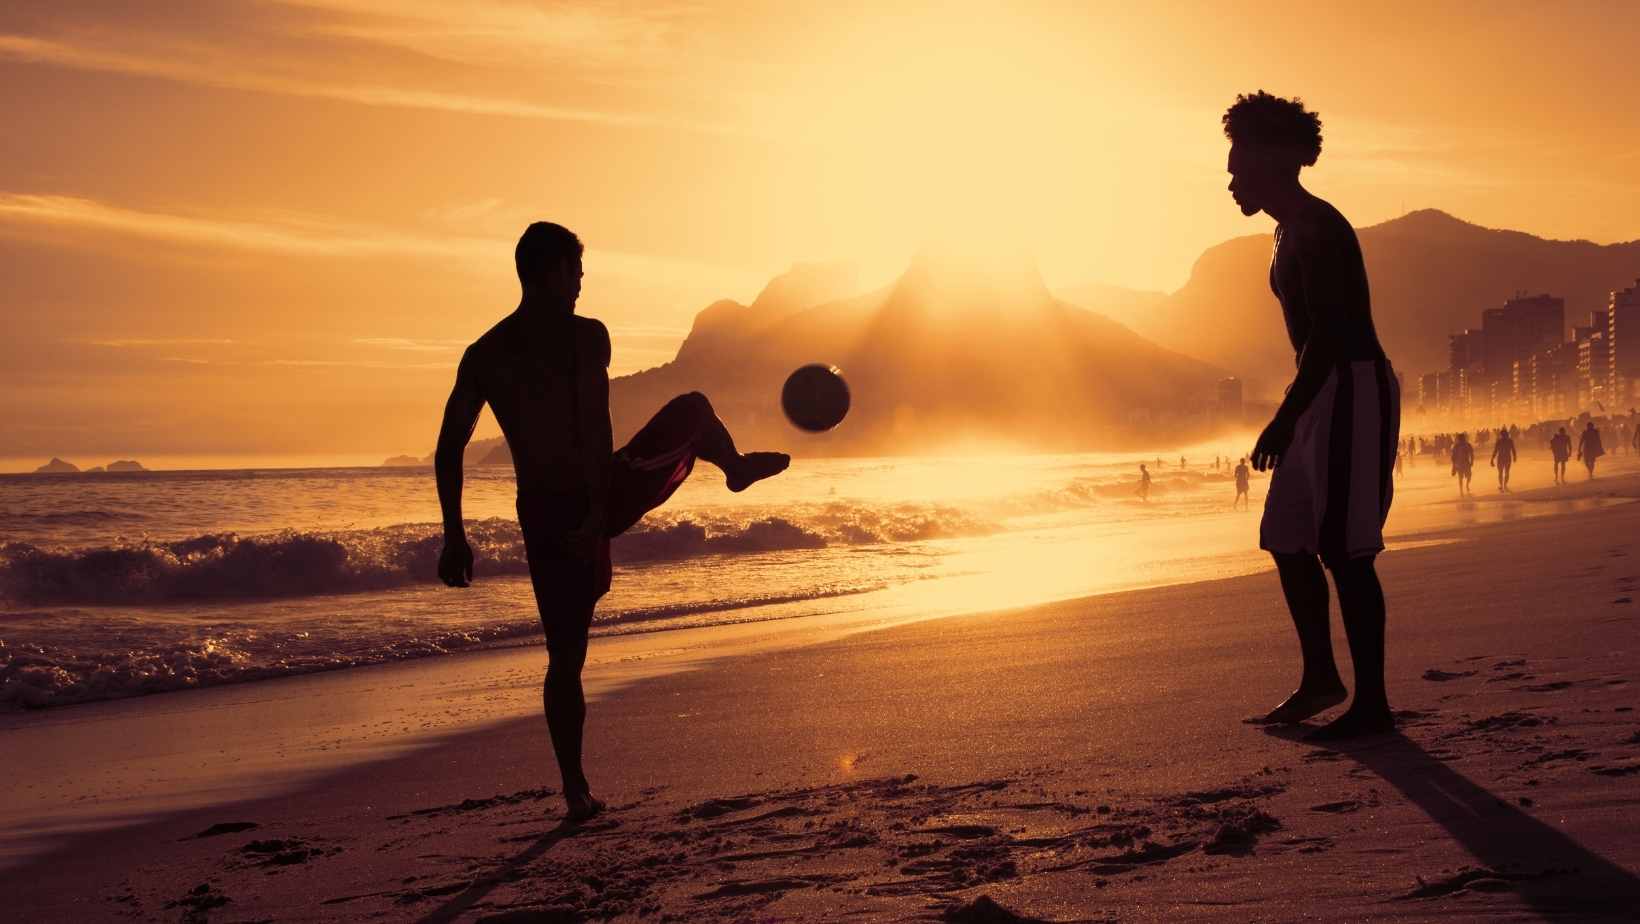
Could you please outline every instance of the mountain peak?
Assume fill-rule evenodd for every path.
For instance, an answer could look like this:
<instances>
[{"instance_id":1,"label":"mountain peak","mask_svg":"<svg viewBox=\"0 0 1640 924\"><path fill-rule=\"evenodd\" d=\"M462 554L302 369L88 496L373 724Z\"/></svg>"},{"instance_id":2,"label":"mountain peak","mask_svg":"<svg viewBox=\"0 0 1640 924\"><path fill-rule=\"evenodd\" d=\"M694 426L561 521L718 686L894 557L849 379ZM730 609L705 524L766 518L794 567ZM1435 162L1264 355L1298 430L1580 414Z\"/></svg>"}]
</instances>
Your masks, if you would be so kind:
<instances>
[{"instance_id":1,"label":"mountain peak","mask_svg":"<svg viewBox=\"0 0 1640 924\"><path fill-rule=\"evenodd\" d=\"M916 294L958 304L979 302L1002 303L1046 302L1051 298L1034 259L1022 253L994 252L981 255L936 249L926 249L918 252L895 285L896 293Z\"/></svg>"},{"instance_id":2,"label":"mountain peak","mask_svg":"<svg viewBox=\"0 0 1640 924\"><path fill-rule=\"evenodd\" d=\"M1476 228L1481 227L1436 208L1424 208L1411 211L1399 217L1385 221L1374 227L1388 228L1393 227L1413 227L1423 229Z\"/></svg>"},{"instance_id":3,"label":"mountain peak","mask_svg":"<svg viewBox=\"0 0 1640 924\"><path fill-rule=\"evenodd\" d=\"M766 319L858 293L858 273L852 265L839 262L798 262L786 271L772 278L749 306L756 315Z\"/></svg>"}]
</instances>

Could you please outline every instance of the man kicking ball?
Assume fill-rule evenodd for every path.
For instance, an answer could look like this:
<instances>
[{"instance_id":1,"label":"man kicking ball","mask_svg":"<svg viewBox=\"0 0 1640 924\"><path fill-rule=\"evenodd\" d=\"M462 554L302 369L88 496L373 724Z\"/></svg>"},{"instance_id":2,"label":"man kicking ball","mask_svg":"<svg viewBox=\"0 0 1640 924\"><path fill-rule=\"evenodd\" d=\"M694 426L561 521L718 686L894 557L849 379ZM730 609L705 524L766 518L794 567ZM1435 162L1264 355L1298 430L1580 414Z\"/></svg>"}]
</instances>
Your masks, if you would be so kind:
<instances>
[{"instance_id":1,"label":"man kicking ball","mask_svg":"<svg viewBox=\"0 0 1640 924\"><path fill-rule=\"evenodd\" d=\"M544 710L572 822L595 816L605 805L593 796L582 767L582 740L586 709L581 680L594 606L611 584L610 541L668 499L690 474L698 457L722 469L731 492L785 470L791 459L781 452L740 453L705 396L693 392L673 398L618 452L614 452L608 399L611 340L602 322L573 314L581 287L583 245L571 231L552 223L530 224L516 245L515 262L523 293L519 306L465 350L446 408L434 460L445 534L438 575L448 586L466 587L473 577L473 554L465 536L461 504L464 451L485 402L489 404L511 450L517 481L517 513L550 660L544 682Z\"/></svg>"},{"instance_id":2,"label":"man kicking ball","mask_svg":"<svg viewBox=\"0 0 1640 924\"><path fill-rule=\"evenodd\" d=\"M1298 723L1343 702L1348 697L1333 658L1328 619L1328 589L1323 567L1333 573L1357 682L1354 701L1344 714L1314 734L1315 739L1336 739L1393 730L1384 680L1385 601L1373 562L1383 547L1382 527L1391 503L1393 466L1399 435L1400 401L1398 383L1377 337L1371 315L1368 282L1360 247L1351 225L1333 206L1305 190L1298 180L1301 168L1315 163L1321 151L1321 120L1299 102L1260 93L1239 96L1222 118L1229 151L1230 193L1246 216L1265 212L1278 222L1270 276L1297 359L1297 373L1272 421L1258 438L1251 460L1258 471L1273 470L1260 531L1260 546L1273 554L1304 657L1299 689L1263 719L1271 723Z\"/></svg>"}]
</instances>

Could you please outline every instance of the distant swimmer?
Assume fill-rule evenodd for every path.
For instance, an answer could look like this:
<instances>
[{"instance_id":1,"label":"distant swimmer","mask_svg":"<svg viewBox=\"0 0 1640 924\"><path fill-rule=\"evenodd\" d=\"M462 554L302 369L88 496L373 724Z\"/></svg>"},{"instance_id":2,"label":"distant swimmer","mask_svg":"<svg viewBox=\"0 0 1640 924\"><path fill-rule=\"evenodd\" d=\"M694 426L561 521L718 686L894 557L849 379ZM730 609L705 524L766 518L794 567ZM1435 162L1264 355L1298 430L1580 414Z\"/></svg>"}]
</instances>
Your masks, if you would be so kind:
<instances>
[{"instance_id":1,"label":"distant swimmer","mask_svg":"<svg viewBox=\"0 0 1640 924\"><path fill-rule=\"evenodd\" d=\"M1151 487L1151 476L1144 463L1140 463L1140 473L1137 492L1141 500L1148 501Z\"/></svg>"},{"instance_id":2,"label":"distant swimmer","mask_svg":"<svg viewBox=\"0 0 1640 924\"><path fill-rule=\"evenodd\" d=\"M1571 455L1571 442L1565 427L1560 427L1555 435L1550 438L1549 445L1553 461L1554 484L1563 486L1566 482L1566 468Z\"/></svg>"},{"instance_id":3,"label":"distant swimmer","mask_svg":"<svg viewBox=\"0 0 1640 924\"><path fill-rule=\"evenodd\" d=\"M1509 483L1512 466L1518 457L1514 440L1508 430L1500 429L1488 464L1496 467L1498 474L1498 489L1501 494L1509 491Z\"/></svg>"},{"instance_id":4,"label":"distant swimmer","mask_svg":"<svg viewBox=\"0 0 1640 924\"><path fill-rule=\"evenodd\" d=\"M1236 497L1233 503L1233 510L1239 504L1246 510L1249 504L1250 470L1244 457L1239 462L1234 471L1236 490Z\"/></svg>"},{"instance_id":5,"label":"distant swimmer","mask_svg":"<svg viewBox=\"0 0 1640 924\"><path fill-rule=\"evenodd\" d=\"M1395 727L1384 682L1385 601L1373 560L1383 548L1383 525L1392 501L1392 456L1399 438L1400 396L1397 378L1381 346L1373 324L1366 269L1354 228L1333 206L1308 192L1300 182L1300 168L1313 164L1321 152L1320 118L1297 101L1260 92L1239 97L1221 120L1229 140L1229 192L1247 217L1264 211L1278 222L1268 283L1279 301L1298 370L1270 424L1259 435L1251 460L1255 470L1275 470L1267 491L1259 544L1274 557L1303 654L1303 672L1296 692L1262 719L1271 723L1298 723L1341 703L1348 697L1332 655L1325 567L1333 573L1354 667L1356 695L1347 711L1314 735L1323 740L1386 732Z\"/></svg>"},{"instance_id":6,"label":"distant swimmer","mask_svg":"<svg viewBox=\"0 0 1640 924\"><path fill-rule=\"evenodd\" d=\"M601 322L573 314L581 288L583 245L574 233L558 225L538 221L526 228L515 249L515 265L523 290L520 306L468 347L459 364L439 435L435 465L445 536L437 573L449 587L466 587L472 579L474 558L462 520L463 454L484 404L489 404L511 451L516 477L519 524L549 657L543 689L544 712L561 776L569 820L578 821L599 813L605 804L593 795L581 762L586 708L581 678L595 604L611 587L610 541L667 500L689 476L698 458L722 469L730 490L738 492L787 468L790 457L782 453L741 453L705 396L693 392L673 398L618 452L612 451L608 369L612 351L608 332Z\"/></svg>"},{"instance_id":7,"label":"distant swimmer","mask_svg":"<svg viewBox=\"0 0 1640 924\"><path fill-rule=\"evenodd\" d=\"M1459 433L1451 452L1451 473L1458 478L1460 497L1471 494L1470 485L1475 457L1473 446L1469 443L1467 433Z\"/></svg>"},{"instance_id":8,"label":"distant swimmer","mask_svg":"<svg viewBox=\"0 0 1640 924\"><path fill-rule=\"evenodd\" d=\"M1585 431L1581 434L1578 447L1577 456L1586 466L1588 474L1588 479L1593 479L1597 459L1605 454L1600 433L1592 420L1587 423Z\"/></svg>"}]
</instances>

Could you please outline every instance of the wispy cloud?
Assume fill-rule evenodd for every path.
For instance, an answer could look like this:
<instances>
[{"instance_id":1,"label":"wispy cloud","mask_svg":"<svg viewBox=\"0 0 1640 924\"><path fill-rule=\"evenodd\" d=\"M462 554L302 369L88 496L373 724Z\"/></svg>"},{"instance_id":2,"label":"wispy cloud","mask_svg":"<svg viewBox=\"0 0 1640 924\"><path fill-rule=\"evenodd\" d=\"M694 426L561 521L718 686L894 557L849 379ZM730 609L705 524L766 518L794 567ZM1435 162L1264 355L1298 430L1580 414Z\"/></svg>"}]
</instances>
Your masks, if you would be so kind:
<instances>
[{"instance_id":1,"label":"wispy cloud","mask_svg":"<svg viewBox=\"0 0 1640 924\"><path fill-rule=\"evenodd\" d=\"M0 223L46 226L134 236L218 248L323 258L426 258L462 261L486 272L499 263L510 266L514 240L449 234L431 235L348 224L321 219L277 222L225 217L189 216L133 209L81 197L0 192ZM589 275L605 273L642 278L660 277L711 286L740 281L746 275L745 270L667 257L593 248L587 257Z\"/></svg>"},{"instance_id":2,"label":"wispy cloud","mask_svg":"<svg viewBox=\"0 0 1640 924\"><path fill-rule=\"evenodd\" d=\"M0 58L83 70L149 77L222 88L343 101L366 105L558 121L590 122L614 126L661 127L719 134L745 134L742 129L729 124L679 118L660 114L543 104L521 99L453 92L440 89L372 83L321 81L256 70L244 61L229 67L226 62L202 60L183 54L162 55L83 42L68 42L16 34L0 34Z\"/></svg>"},{"instance_id":3,"label":"wispy cloud","mask_svg":"<svg viewBox=\"0 0 1640 924\"><path fill-rule=\"evenodd\" d=\"M500 63L534 66L569 63L582 67L656 68L671 57L683 18L701 9L700 4L634 4L602 2L556 3L547 6L477 0L454 4L437 0L280 0L284 5L331 14L314 28L324 33L388 44L444 59L489 65Z\"/></svg>"},{"instance_id":4,"label":"wispy cloud","mask_svg":"<svg viewBox=\"0 0 1640 924\"><path fill-rule=\"evenodd\" d=\"M443 340L421 340L408 338L386 337L372 337L370 338L356 338L353 342L360 345L400 351L417 352L449 352L462 349L468 341L447 339Z\"/></svg>"},{"instance_id":5,"label":"wispy cloud","mask_svg":"<svg viewBox=\"0 0 1640 924\"><path fill-rule=\"evenodd\" d=\"M111 339L94 339L86 341L89 345L121 349L136 348L173 348L185 346L216 346L235 345L238 341L231 339L203 338L113 338Z\"/></svg>"},{"instance_id":6,"label":"wispy cloud","mask_svg":"<svg viewBox=\"0 0 1640 924\"><path fill-rule=\"evenodd\" d=\"M339 368L354 368L391 370L447 370L455 368L455 362L395 363L371 360L282 358L262 361L258 365L282 367Z\"/></svg>"}]
</instances>

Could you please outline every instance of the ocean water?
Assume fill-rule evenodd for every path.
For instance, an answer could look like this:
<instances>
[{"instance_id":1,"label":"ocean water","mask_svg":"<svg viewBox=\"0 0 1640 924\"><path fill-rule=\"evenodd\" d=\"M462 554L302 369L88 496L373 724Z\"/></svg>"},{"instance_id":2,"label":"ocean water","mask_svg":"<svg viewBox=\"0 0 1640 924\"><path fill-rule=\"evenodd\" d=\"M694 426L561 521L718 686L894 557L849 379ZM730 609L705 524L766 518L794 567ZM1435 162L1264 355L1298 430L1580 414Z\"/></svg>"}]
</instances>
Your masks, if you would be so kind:
<instances>
[{"instance_id":1,"label":"ocean water","mask_svg":"<svg viewBox=\"0 0 1640 924\"><path fill-rule=\"evenodd\" d=\"M464 504L477 561L473 588L445 589L433 576L442 536L433 477L427 469L351 468L0 476L0 708L60 705L450 653L481 646L539 644L541 635L513 508L514 483L509 467L468 471ZM939 612L1000 608L1090 593L1245 573L1265 567L1255 536L1264 479L1254 475L1252 512L1231 511L1231 475L1199 457L1181 471L1176 450L1162 467L1150 462L1155 483L1149 503L1136 497L1137 458L1099 455L797 461L789 472L739 495L727 492L716 469L703 463L672 501L615 542L615 587L597 609L594 634L645 631L883 607ZM1415 500L1399 502L1391 531L1429 525L1453 514ZM1429 465L1426 491L1447 487Z\"/></svg>"}]
</instances>

